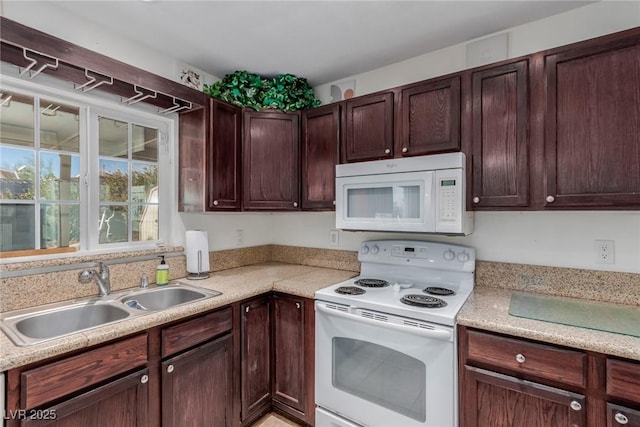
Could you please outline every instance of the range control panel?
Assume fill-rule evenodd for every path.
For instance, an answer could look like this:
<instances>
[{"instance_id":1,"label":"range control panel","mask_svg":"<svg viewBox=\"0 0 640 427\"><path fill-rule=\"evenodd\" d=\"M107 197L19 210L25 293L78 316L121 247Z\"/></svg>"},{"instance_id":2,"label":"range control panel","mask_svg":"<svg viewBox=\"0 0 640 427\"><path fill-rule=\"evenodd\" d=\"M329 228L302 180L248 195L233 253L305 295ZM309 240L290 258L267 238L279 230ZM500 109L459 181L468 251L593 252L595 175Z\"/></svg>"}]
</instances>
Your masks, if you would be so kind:
<instances>
[{"instance_id":1,"label":"range control panel","mask_svg":"<svg viewBox=\"0 0 640 427\"><path fill-rule=\"evenodd\" d=\"M381 240L362 242L358 256L360 262L418 266L456 270L474 270L475 264L475 249L467 246L425 241Z\"/></svg>"}]
</instances>

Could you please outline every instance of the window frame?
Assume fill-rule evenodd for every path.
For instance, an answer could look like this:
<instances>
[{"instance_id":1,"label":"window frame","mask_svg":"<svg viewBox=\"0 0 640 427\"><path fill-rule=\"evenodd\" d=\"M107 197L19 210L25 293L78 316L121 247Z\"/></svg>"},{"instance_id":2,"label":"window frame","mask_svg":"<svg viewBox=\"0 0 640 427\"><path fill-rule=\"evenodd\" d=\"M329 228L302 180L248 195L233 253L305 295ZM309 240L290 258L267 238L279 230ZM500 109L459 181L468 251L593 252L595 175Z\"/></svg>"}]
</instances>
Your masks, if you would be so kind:
<instances>
[{"instance_id":1,"label":"window frame","mask_svg":"<svg viewBox=\"0 0 640 427\"><path fill-rule=\"evenodd\" d=\"M20 79L2 74L2 90L17 92L35 98L34 105L38 106L39 99L58 102L79 108L80 204L80 246L78 251L68 251L63 248L57 248L42 254L37 250L16 252L16 256L10 256L8 251L1 254L0 264L75 257L153 249L172 245L176 237L170 230L174 227L177 217L174 200L177 176L173 169L177 163L172 159L177 151L177 114L161 116L153 108L142 105L130 106L121 103L119 97L101 94L84 94ZM150 241L133 241L105 244L99 244L99 230L91 218L97 218L99 210L98 135L97 118L93 124L92 120L97 115L157 129L159 130L158 159L158 240ZM34 138L40 138L39 119L34 124ZM41 224L37 216L36 229L39 236ZM38 163L36 174L39 180L40 167ZM35 206L47 201L35 200ZM38 153L40 149L35 143L33 149Z\"/></svg>"}]
</instances>

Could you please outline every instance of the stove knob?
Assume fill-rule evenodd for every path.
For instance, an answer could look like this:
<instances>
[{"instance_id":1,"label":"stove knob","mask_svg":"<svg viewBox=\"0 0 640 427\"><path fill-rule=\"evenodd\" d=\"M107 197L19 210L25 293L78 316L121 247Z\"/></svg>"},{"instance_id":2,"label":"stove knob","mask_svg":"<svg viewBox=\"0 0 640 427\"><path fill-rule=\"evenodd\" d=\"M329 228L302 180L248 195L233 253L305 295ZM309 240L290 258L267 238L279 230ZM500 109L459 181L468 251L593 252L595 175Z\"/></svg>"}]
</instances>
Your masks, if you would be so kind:
<instances>
[{"instance_id":1,"label":"stove knob","mask_svg":"<svg viewBox=\"0 0 640 427\"><path fill-rule=\"evenodd\" d=\"M443 255L444 259L448 261L452 261L455 257L455 252L450 249L449 249L445 251Z\"/></svg>"},{"instance_id":2,"label":"stove knob","mask_svg":"<svg viewBox=\"0 0 640 427\"><path fill-rule=\"evenodd\" d=\"M458 261L462 263L469 261L470 257L469 254L463 251L464 252L460 252L457 257Z\"/></svg>"},{"instance_id":3,"label":"stove knob","mask_svg":"<svg viewBox=\"0 0 640 427\"><path fill-rule=\"evenodd\" d=\"M374 245L371 249L371 253L375 255L376 254L379 252L379 247L376 245Z\"/></svg>"},{"instance_id":4,"label":"stove knob","mask_svg":"<svg viewBox=\"0 0 640 427\"><path fill-rule=\"evenodd\" d=\"M364 254L365 254L369 253L369 249L368 245L364 245L361 249L361 253Z\"/></svg>"}]
</instances>

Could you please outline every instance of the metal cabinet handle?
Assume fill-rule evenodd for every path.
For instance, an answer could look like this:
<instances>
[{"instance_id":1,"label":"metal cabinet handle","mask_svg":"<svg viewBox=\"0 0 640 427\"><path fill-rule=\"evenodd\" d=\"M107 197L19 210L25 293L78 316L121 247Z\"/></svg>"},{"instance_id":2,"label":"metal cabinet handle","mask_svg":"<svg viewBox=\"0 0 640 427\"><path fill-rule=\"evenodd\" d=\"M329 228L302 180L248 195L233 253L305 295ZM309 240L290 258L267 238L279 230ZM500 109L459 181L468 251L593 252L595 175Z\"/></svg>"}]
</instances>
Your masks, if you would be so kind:
<instances>
[{"instance_id":1,"label":"metal cabinet handle","mask_svg":"<svg viewBox=\"0 0 640 427\"><path fill-rule=\"evenodd\" d=\"M480 202L480 198L478 197L474 197L473 200L474 203L478 203Z\"/></svg>"},{"instance_id":2,"label":"metal cabinet handle","mask_svg":"<svg viewBox=\"0 0 640 427\"><path fill-rule=\"evenodd\" d=\"M142 384L146 384L147 383L149 378L148 379L148 375L142 375L140 379L140 381Z\"/></svg>"},{"instance_id":3,"label":"metal cabinet handle","mask_svg":"<svg viewBox=\"0 0 640 427\"><path fill-rule=\"evenodd\" d=\"M387 148L387 149L384 150L385 154L390 154L391 150Z\"/></svg>"},{"instance_id":4,"label":"metal cabinet handle","mask_svg":"<svg viewBox=\"0 0 640 427\"><path fill-rule=\"evenodd\" d=\"M293 206L296 207L298 206L298 203L297 202L293 202Z\"/></svg>"},{"instance_id":5,"label":"metal cabinet handle","mask_svg":"<svg viewBox=\"0 0 640 427\"><path fill-rule=\"evenodd\" d=\"M402 149L402 153L406 153L408 152L408 148L407 147L403 147Z\"/></svg>"},{"instance_id":6,"label":"metal cabinet handle","mask_svg":"<svg viewBox=\"0 0 640 427\"><path fill-rule=\"evenodd\" d=\"M524 363L526 360L525 356L521 354L517 354L515 358L518 363Z\"/></svg>"},{"instance_id":7,"label":"metal cabinet handle","mask_svg":"<svg viewBox=\"0 0 640 427\"><path fill-rule=\"evenodd\" d=\"M298 302L295 303L297 309L300 309L301 308L301 304Z\"/></svg>"},{"instance_id":8,"label":"metal cabinet handle","mask_svg":"<svg viewBox=\"0 0 640 427\"><path fill-rule=\"evenodd\" d=\"M553 203L555 200L556 199L552 196L547 196L546 198L546 202L551 203Z\"/></svg>"},{"instance_id":9,"label":"metal cabinet handle","mask_svg":"<svg viewBox=\"0 0 640 427\"><path fill-rule=\"evenodd\" d=\"M628 417L624 414L620 412L619 412L615 414L614 418L617 423L621 425L624 425L628 423L629 422Z\"/></svg>"},{"instance_id":10,"label":"metal cabinet handle","mask_svg":"<svg viewBox=\"0 0 640 427\"><path fill-rule=\"evenodd\" d=\"M249 312L249 308L248 305L245 309L245 312L248 313Z\"/></svg>"},{"instance_id":11,"label":"metal cabinet handle","mask_svg":"<svg viewBox=\"0 0 640 427\"><path fill-rule=\"evenodd\" d=\"M174 365L170 364L171 365L168 365L166 370L168 373L172 373L174 370Z\"/></svg>"},{"instance_id":12,"label":"metal cabinet handle","mask_svg":"<svg viewBox=\"0 0 640 427\"><path fill-rule=\"evenodd\" d=\"M571 409L576 410L574 411L579 411L582 409L582 405L578 402L576 401L572 401L570 404Z\"/></svg>"},{"instance_id":13,"label":"metal cabinet handle","mask_svg":"<svg viewBox=\"0 0 640 427\"><path fill-rule=\"evenodd\" d=\"M219 202L216 200L214 200L213 203L214 206L218 206Z\"/></svg>"},{"instance_id":14,"label":"metal cabinet handle","mask_svg":"<svg viewBox=\"0 0 640 427\"><path fill-rule=\"evenodd\" d=\"M334 206L336 205L336 201L335 200L332 202Z\"/></svg>"}]
</instances>

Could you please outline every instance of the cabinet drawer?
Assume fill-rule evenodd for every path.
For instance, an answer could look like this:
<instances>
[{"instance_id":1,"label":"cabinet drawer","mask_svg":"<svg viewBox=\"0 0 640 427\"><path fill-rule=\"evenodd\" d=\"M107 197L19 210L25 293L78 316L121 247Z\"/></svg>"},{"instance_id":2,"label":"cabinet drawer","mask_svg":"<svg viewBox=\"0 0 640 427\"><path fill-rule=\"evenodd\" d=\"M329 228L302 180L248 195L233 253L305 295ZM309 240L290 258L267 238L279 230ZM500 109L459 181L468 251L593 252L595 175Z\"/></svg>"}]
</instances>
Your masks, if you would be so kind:
<instances>
[{"instance_id":1,"label":"cabinet drawer","mask_svg":"<svg viewBox=\"0 0 640 427\"><path fill-rule=\"evenodd\" d=\"M608 395L630 400L640 404L640 363L635 363L612 359L607 359L607 377L606 390Z\"/></svg>"},{"instance_id":2,"label":"cabinet drawer","mask_svg":"<svg viewBox=\"0 0 640 427\"><path fill-rule=\"evenodd\" d=\"M581 387L586 387L586 355L581 352L558 348L553 346L534 343L518 339L502 337L474 331L468 331L468 360L490 365L499 369L506 369Z\"/></svg>"},{"instance_id":3,"label":"cabinet drawer","mask_svg":"<svg viewBox=\"0 0 640 427\"><path fill-rule=\"evenodd\" d=\"M640 411L625 407L608 403L607 404L607 427L640 427Z\"/></svg>"},{"instance_id":4,"label":"cabinet drawer","mask_svg":"<svg viewBox=\"0 0 640 427\"><path fill-rule=\"evenodd\" d=\"M230 307L187 321L174 326L163 329L162 334L162 358L206 341L214 337L231 330L232 326L232 311Z\"/></svg>"},{"instance_id":5,"label":"cabinet drawer","mask_svg":"<svg viewBox=\"0 0 640 427\"><path fill-rule=\"evenodd\" d=\"M147 335L143 334L100 347L41 367L26 371L21 374L21 407L28 409L98 383L122 373L145 364L147 360Z\"/></svg>"}]
</instances>

